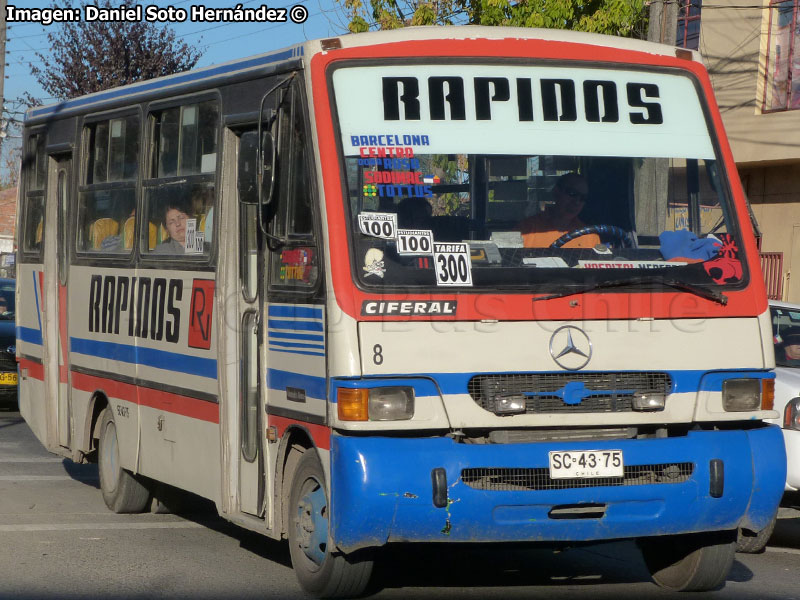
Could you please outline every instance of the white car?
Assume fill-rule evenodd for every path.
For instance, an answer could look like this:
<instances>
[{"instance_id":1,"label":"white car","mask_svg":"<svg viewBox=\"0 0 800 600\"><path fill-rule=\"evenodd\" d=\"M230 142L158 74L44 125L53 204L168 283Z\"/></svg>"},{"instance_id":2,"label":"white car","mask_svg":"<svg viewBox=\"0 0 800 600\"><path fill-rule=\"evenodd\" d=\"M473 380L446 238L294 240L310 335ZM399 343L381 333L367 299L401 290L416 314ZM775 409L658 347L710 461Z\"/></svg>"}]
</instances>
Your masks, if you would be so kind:
<instances>
[{"instance_id":1,"label":"white car","mask_svg":"<svg viewBox=\"0 0 800 600\"><path fill-rule=\"evenodd\" d=\"M800 491L800 360L794 361L787 360L782 346L785 341L783 337L790 328L800 331L800 305L771 301L770 309L776 346L776 375L774 408L780 412L782 416L776 423L782 426L787 455L787 478L785 490L791 492Z\"/></svg>"},{"instance_id":2,"label":"white car","mask_svg":"<svg viewBox=\"0 0 800 600\"><path fill-rule=\"evenodd\" d=\"M787 477L785 487L785 492L797 492L800 488L800 359L792 360L787 358L784 346L790 336L798 336L800 342L800 305L774 301L769 301L775 349L776 372L774 409L781 413L781 418L770 421L782 427L787 457ZM774 519L767 527L759 532L741 531L737 547L740 552L758 552L765 546L774 528Z\"/></svg>"}]
</instances>

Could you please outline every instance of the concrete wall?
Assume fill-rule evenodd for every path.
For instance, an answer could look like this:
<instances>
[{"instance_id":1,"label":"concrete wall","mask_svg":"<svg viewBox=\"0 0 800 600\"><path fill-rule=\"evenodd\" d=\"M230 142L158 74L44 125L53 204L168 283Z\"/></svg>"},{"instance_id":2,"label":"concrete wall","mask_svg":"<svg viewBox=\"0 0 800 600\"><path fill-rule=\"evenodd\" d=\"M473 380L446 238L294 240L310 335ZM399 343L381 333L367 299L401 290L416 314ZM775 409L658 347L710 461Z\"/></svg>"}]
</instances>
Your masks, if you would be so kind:
<instances>
[{"instance_id":1,"label":"concrete wall","mask_svg":"<svg viewBox=\"0 0 800 600\"><path fill-rule=\"evenodd\" d=\"M761 102L764 90L763 85L769 11L756 6L769 4L760 0L702 0L700 50L707 66L737 164L765 163L800 159L800 109L761 115Z\"/></svg>"},{"instance_id":2,"label":"concrete wall","mask_svg":"<svg viewBox=\"0 0 800 600\"><path fill-rule=\"evenodd\" d=\"M791 302L800 303L800 162L796 163L758 167L742 167L738 170L762 233L762 252L782 252L784 259L784 299Z\"/></svg>"},{"instance_id":3,"label":"concrete wall","mask_svg":"<svg viewBox=\"0 0 800 600\"><path fill-rule=\"evenodd\" d=\"M0 244L0 252L8 252L12 251L15 233L16 215L16 205L17 187L0 191L0 240L12 240L10 248L6 249L6 245Z\"/></svg>"}]
</instances>

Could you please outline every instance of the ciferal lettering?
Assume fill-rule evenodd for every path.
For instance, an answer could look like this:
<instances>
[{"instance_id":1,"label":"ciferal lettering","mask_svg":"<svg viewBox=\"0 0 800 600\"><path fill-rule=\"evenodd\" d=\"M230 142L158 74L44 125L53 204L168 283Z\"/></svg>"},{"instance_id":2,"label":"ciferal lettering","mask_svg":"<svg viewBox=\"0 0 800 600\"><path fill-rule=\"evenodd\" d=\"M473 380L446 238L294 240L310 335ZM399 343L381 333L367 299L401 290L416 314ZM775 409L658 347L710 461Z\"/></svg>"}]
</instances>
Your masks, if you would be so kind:
<instances>
[{"instance_id":1,"label":"ciferal lettering","mask_svg":"<svg viewBox=\"0 0 800 600\"><path fill-rule=\"evenodd\" d=\"M422 85L417 77L382 77L384 117L385 121L417 121L421 119L426 108L429 120L447 120L458 121L473 118L479 121L492 119L494 107L515 103L518 122L533 122L538 108L544 122L562 122L583 121L591 123L617 123L624 117L633 125L656 125L664 123L657 84L634 82L625 83L624 93L619 93L617 82L605 80L587 80L580 83L568 78L544 78L536 80L530 78L472 77L474 106L467 106L466 81L461 76L438 76L427 78L427 106L423 107L419 95ZM359 140L361 146L373 145L364 143ZM579 93L582 97L582 104L578 100Z\"/></svg>"},{"instance_id":2,"label":"ciferal lettering","mask_svg":"<svg viewBox=\"0 0 800 600\"><path fill-rule=\"evenodd\" d=\"M456 315L457 301L375 301L367 300L362 303L362 308L361 312L362 316L423 315Z\"/></svg>"}]
</instances>

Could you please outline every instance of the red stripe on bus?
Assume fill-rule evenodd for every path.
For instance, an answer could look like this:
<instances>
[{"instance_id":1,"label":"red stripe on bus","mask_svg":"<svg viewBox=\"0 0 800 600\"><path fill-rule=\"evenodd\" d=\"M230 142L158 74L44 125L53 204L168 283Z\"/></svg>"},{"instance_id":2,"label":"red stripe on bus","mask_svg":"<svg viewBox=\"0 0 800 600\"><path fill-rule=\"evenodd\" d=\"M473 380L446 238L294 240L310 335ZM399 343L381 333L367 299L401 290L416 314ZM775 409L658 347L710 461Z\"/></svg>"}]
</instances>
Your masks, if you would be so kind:
<instances>
[{"instance_id":1,"label":"red stripe on bus","mask_svg":"<svg viewBox=\"0 0 800 600\"><path fill-rule=\"evenodd\" d=\"M283 436L287 429L291 426L299 426L308 431L316 447L330 451L330 428L323 425L314 424L304 421L279 416L270 414L268 417L268 425L277 427L277 433L279 438Z\"/></svg>"},{"instance_id":2,"label":"red stripe on bus","mask_svg":"<svg viewBox=\"0 0 800 600\"><path fill-rule=\"evenodd\" d=\"M80 391L91 392L101 390L108 396L128 401L143 406L209 422L219 424L219 404L186 396L143 387L106 378L73 372L72 377L72 387Z\"/></svg>"},{"instance_id":3,"label":"red stripe on bus","mask_svg":"<svg viewBox=\"0 0 800 600\"><path fill-rule=\"evenodd\" d=\"M23 358L19 358L18 362L19 364L20 370L27 369L27 377L43 381L44 379L44 371L43 364L38 362Z\"/></svg>"}]
</instances>

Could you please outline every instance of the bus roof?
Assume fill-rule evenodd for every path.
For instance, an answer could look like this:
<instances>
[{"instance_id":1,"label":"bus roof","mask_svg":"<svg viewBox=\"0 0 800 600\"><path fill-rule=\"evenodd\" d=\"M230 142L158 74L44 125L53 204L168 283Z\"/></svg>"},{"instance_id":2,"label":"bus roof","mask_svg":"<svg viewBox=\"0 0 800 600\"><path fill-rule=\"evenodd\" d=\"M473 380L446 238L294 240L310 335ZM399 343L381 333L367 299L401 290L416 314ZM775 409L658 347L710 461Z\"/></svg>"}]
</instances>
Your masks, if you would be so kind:
<instances>
[{"instance_id":1,"label":"bus roof","mask_svg":"<svg viewBox=\"0 0 800 600\"><path fill-rule=\"evenodd\" d=\"M300 62L303 58L321 52L330 47L329 38L310 41L275 51L109 89L61 102L29 109L26 114L26 124L35 124L52 118L105 110L124 102L162 96L166 94L185 93L213 85L217 80L244 79L267 74ZM395 43L412 40L458 40L479 39L496 40L513 39L553 41L584 44L635 51L658 55L675 56L675 47L635 39L566 30L507 27L469 26L429 26L425 27L411 27L393 30L342 35L336 38L342 48L348 48ZM693 53L694 60L700 60L698 53Z\"/></svg>"}]
</instances>

